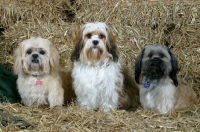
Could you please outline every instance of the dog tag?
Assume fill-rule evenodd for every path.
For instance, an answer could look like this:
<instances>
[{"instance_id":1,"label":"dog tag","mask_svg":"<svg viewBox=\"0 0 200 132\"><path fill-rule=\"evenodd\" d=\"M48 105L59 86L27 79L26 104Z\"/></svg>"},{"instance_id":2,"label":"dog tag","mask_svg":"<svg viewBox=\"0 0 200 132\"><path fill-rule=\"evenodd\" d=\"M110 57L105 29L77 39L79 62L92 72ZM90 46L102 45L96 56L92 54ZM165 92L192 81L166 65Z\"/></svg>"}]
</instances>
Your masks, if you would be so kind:
<instances>
[{"instance_id":1,"label":"dog tag","mask_svg":"<svg viewBox=\"0 0 200 132\"><path fill-rule=\"evenodd\" d=\"M150 87L150 83L147 82L142 85L146 88L149 88Z\"/></svg>"},{"instance_id":2,"label":"dog tag","mask_svg":"<svg viewBox=\"0 0 200 132\"><path fill-rule=\"evenodd\" d=\"M36 85L42 85L42 81L41 80L37 80L36 83Z\"/></svg>"}]
</instances>

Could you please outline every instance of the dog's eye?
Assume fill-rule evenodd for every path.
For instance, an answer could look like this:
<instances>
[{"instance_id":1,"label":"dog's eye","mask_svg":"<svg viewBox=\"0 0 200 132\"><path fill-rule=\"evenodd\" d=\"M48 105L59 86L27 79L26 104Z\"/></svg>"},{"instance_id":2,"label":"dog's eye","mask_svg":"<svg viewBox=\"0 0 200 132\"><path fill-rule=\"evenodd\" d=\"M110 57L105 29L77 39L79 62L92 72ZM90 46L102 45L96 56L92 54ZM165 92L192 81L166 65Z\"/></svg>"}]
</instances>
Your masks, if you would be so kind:
<instances>
[{"instance_id":1,"label":"dog's eye","mask_svg":"<svg viewBox=\"0 0 200 132\"><path fill-rule=\"evenodd\" d=\"M153 53L150 53L148 56L150 59L153 55Z\"/></svg>"},{"instance_id":2,"label":"dog's eye","mask_svg":"<svg viewBox=\"0 0 200 132\"><path fill-rule=\"evenodd\" d=\"M31 54L32 52L32 50L30 48L28 51L27 49L27 54Z\"/></svg>"},{"instance_id":3,"label":"dog's eye","mask_svg":"<svg viewBox=\"0 0 200 132\"><path fill-rule=\"evenodd\" d=\"M100 34L99 37L101 39L103 39L105 36L102 34Z\"/></svg>"},{"instance_id":4,"label":"dog's eye","mask_svg":"<svg viewBox=\"0 0 200 132\"><path fill-rule=\"evenodd\" d=\"M40 54L44 55L45 53L46 52L42 50L41 49Z\"/></svg>"},{"instance_id":5,"label":"dog's eye","mask_svg":"<svg viewBox=\"0 0 200 132\"><path fill-rule=\"evenodd\" d=\"M88 39L89 38L90 39L92 35L90 33L86 35Z\"/></svg>"},{"instance_id":6,"label":"dog's eye","mask_svg":"<svg viewBox=\"0 0 200 132\"><path fill-rule=\"evenodd\" d=\"M165 55L163 53L159 53L159 55L162 59Z\"/></svg>"}]
</instances>

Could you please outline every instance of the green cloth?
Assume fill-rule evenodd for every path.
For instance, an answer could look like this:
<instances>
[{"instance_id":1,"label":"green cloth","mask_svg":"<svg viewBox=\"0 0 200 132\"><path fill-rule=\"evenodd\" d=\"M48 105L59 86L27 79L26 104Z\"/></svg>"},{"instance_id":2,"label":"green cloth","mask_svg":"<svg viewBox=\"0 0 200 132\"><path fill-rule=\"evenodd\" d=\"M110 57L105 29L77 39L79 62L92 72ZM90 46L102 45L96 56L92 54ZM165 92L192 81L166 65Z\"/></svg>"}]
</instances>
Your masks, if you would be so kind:
<instances>
[{"instance_id":1,"label":"green cloth","mask_svg":"<svg viewBox=\"0 0 200 132\"><path fill-rule=\"evenodd\" d=\"M18 103L20 102L20 96L18 92L17 87L16 81L18 76L13 74L4 67L1 64L0 67L0 102Z\"/></svg>"},{"instance_id":2,"label":"green cloth","mask_svg":"<svg viewBox=\"0 0 200 132\"><path fill-rule=\"evenodd\" d=\"M10 115L11 114L4 113L1 109L0 112L0 118L1 118L0 122L3 126L7 126L8 124L12 124L16 126L20 126L19 127L24 129L30 127L34 128L33 127L32 124L29 123L23 120L19 117Z\"/></svg>"}]
</instances>

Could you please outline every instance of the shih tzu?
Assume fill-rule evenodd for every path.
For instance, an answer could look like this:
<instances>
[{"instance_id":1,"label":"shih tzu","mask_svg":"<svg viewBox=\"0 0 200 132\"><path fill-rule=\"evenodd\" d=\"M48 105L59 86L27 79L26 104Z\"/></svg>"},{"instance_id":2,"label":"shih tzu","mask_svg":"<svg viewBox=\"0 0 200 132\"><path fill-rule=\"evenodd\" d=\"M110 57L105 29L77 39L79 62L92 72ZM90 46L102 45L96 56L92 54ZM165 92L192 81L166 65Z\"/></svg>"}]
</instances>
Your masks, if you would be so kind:
<instances>
[{"instance_id":1,"label":"shih tzu","mask_svg":"<svg viewBox=\"0 0 200 132\"><path fill-rule=\"evenodd\" d=\"M56 106L62 106L64 102L70 101L75 95L75 94L72 88L72 82L70 82L71 75L70 71L59 71L59 55L57 50L51 42L47 39L39 37L32 37L29 39L27 39L21 42L16 50L15 54L14 71L15 74L18 74L17 85L23 104L27 106L32 106L37 107L46 105L51 107ZM68 79L68 81L65 80Z\"/></svg>"},{"instance_id":2,"label":"shih tzu","mask_svg":"<svg viewBox=\"0 0 200 132\"><path fill-rule=\"evenodd\" d=\"M187 82L180 78L177 78L178 64L177 59L176 59L174 54L166 47L162 45L158 45L154 44L156 45L150 45L145 47L141 53L138 56L136 60L135 67L135 80L139 86L140 90L140 101L143 107L146 108L151 108L156 110L162 113L167 113L173 110L186 108L192 106L196 101L196 95L192 88L191 88Z\"/></svg>"},{"instance_id":3,"label":"shih tzu","mask_svg":"<svg viewBox=\"0 0 200 132\"><path fill-rule=\"evenodd\" d=\"M100 109L104 111L110 111L110 109L122 108L127 109L133 106L137 107L139 100L139 91L137 87L136 83L134 83L134 79L131 80L130 76L127 75L125 71L122 67L118 59L117 47L115 41L115 39L112 33L108 28L106 24L102 22L97 22L93 23L88 23L84 25L77 35L75 44L75 48L71 56L71 60L73 61L74 66L72 72L73 84L74 88L77 98L77 102L82 106L88 109Z\"/></svg>"}]
</instances>

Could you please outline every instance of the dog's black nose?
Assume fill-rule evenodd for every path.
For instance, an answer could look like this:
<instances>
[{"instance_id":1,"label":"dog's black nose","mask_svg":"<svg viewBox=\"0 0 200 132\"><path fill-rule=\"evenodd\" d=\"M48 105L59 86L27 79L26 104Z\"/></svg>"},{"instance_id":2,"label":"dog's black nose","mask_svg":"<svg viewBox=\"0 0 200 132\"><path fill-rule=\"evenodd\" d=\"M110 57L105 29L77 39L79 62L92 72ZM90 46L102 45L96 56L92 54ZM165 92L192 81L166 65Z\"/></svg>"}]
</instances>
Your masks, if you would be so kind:
<instances>
[{"instance_id":1,"label":"dog's black nose","mask_svg":"<svg viewBox=\"0 0 200 132\"><path fill-rule=\"evenodd\" d=\"M37 54L32 54L32 56L35 60L39 55Z\"/></svg>"},{"instance_id":2,"label":"dog's black nose","mask_svg":"<svg viewBox=\"0 0 200 132\"><path fill-rule=\"evenodd\" d=\"M96 45L100 42L98 40L94 40L92 41L94 45Z\"/></svg>"},{"instance_id":3,"label":"dog's black nose","mask_svg":"<svg viewBox=\"0 0 200 132\"><path fill-rule=\"evenodd\" d=\"M160 57L153 57L153 61L155 62L159 62L160 61Z\"/></svg>"}]
</instances>

